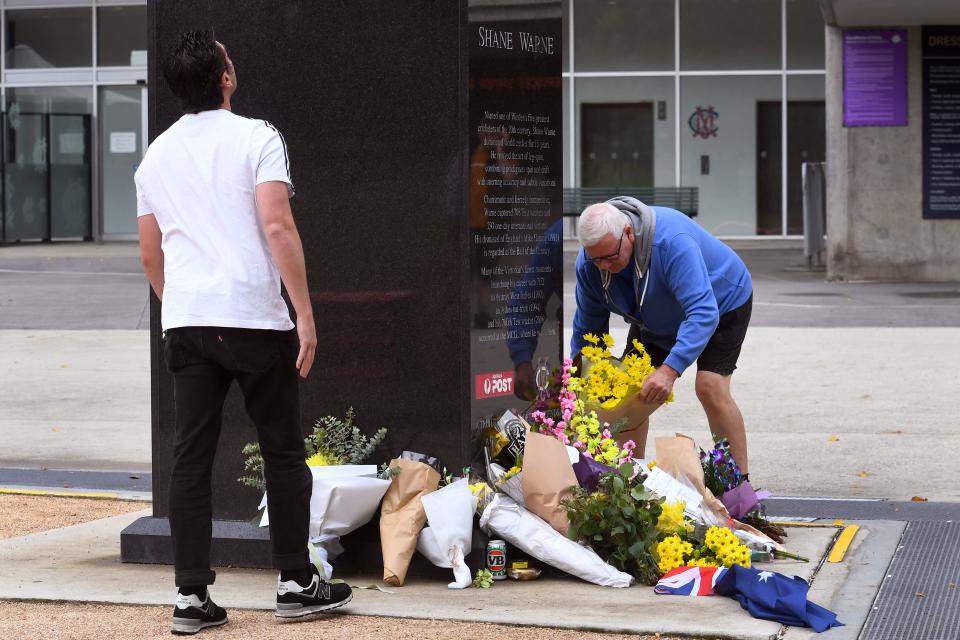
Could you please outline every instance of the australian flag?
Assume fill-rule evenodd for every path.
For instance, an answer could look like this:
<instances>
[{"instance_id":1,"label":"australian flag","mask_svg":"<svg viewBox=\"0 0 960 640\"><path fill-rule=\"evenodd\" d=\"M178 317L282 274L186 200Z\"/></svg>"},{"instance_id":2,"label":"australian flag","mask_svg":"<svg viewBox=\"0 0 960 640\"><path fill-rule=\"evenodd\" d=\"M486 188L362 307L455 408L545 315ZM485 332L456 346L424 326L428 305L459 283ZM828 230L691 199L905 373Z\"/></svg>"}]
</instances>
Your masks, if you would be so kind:
<instances>
[{"instance_id":1,"label":"australian flag","mask_svg":"<svg viewBox=\"0 0 960 640\"><path fill-rule=\"evenodd\" d=\"M808 583L798 576L790 577L777 573L734 565L723 574L715 585L715 593L735 598L753 617L779 622L786 625L809 627L819 633L835 626L843 626L837 619L836 614L807 600Z\"/></svg>"},{"instance_id":2,"label":"australian flag","mask_svg":"<svg viewBox=\"0 0 960 640\"><path fill-rule=\"evenodd\" d=\"M721 567L702 567L687 566L674 569L665 574L655 585L655 593L664 594L690 596L705 596L713 594L716 583L727 570Z\"/></svg>"}]
</instances>

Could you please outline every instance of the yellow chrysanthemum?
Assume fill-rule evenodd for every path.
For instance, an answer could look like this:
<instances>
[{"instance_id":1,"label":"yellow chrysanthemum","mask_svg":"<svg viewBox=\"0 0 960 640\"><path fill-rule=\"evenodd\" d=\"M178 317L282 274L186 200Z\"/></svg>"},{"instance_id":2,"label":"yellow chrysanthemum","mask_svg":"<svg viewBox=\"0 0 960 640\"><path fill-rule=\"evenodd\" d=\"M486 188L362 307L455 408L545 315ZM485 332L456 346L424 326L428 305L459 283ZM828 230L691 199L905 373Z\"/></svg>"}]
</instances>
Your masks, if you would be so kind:
<instances>
[{"instance_id":1,"label":"yellow chrysanthemum","mask_svg":"<svg viewBox=\"0 0 960 640\"><path fill-rule=\"evenodd\" d=\"M750 550L742 544L733 532L723 527L710 527L705 536L705 544L715 555L718 562L727 567L738 564L746 567L750 567Z\"/></svg>"},{"instance_id":2,"label":"yellow chrysanthemum","mask_svg":"<svg viewBox=\"0 0 960 640\"><path fill-rule=\"evenodd\" d=\"M306 459L306 464L311 467L333 466L342 464L342 460L338 457L330 454L323 450L319 450L314 454Z\"/></svg>"},{"instance_id":3,"label":"yellow chrysanthemum","mask_svg":"<svg viewBox=\"0 0 960 640\"><path fill-rule=\"evenodd\" d=\"M672 503L663 503L662 510L656 525L657 530L665 532L670 531L675 531L681 528L685 528L684 515L685 502L681 501L677 501Z\"/></svg>"},{"instance_id":4,"label":"yellow chrysanthemum","mask_svg":"<svg viewBox=\"0 0 960 640\"><path fill-rule=\"evenodd\" d=\"M690 543L682 540L678 536L674 535L666 538L657 544L656 549L656 554L658 557L658 569L664 573L686 564L685 557L693 552L693 548Z\"/></svg>"}]
</instances>

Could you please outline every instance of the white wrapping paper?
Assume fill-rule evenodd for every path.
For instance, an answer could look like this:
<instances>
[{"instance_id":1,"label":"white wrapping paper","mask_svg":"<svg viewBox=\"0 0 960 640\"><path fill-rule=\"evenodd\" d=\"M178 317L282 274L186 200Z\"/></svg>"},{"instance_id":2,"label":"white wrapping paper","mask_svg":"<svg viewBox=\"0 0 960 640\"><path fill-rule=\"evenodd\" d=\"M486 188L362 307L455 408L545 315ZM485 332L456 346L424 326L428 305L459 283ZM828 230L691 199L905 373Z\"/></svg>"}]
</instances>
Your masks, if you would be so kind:
<instances>
[{"instance_id":1,"label":"white wrapping paper","mask_svg":"<svg viewBox=\"0 0 960 640\"><path fill-rule=\"evenodd\" d=\"M700 524L730 528L738 539L750 549L760 551L770 551L778 545L768 537L730 518L729 514L712 509L704 500L700 492L684 477L676 478L656 466L649 473L643 484L646 489L664 498L668 502L685 501L684 511L687 516Z\"/></svg>"},{"instance_id":2,"label":"white wrapping paper","mask_svg":"<svg viewBox=\"0 0 960 640\"><path fill-rule=\"evenodd\" d=\"M499 480L506 475L507 471L497 463L490 463L488 467L488 480L494 486L496 490L504 493L511 498L519 505L525 507L522 484L522 471L502 482Z\"/></svg>"},{"instance_id":3,"label":"white wrapping paper","mask_svg":"<svg viewBox=\"0 0 960 640\"><path fill-rule=\"evenodd\" d=\"M330 561L343 551L339 543L339 538L370 522L391 481L378 479L375 465L339 465L310 468L313 475L313 490L310 505L309 539L316 547L315 561L319 560L325 573L325 578L330 579L334 573Z\"/></svg>"},{"instance_id":4,"label":"white wrapping paper","mask_svg":"<svg viewBox=\"0 0 960 640\"><path fill-rule=\"evenodd\" d=\"M544 521L526 510L505 494L496 494L481 516L480 525L484 530L491 532L539 560L549 565L589 582L602 586L621 588L629 587L633 582L632 576L616 569L602 560L592 549L583 546L557 532Z\"/></svg>"},{"instance_id":5,"label":"white wrapping paper","mask_svg":"<svg viewBox=\"0 0 960 640\"><path fill-rule=\"evenodd\" d=\"M464 560L464 555L469 552L472 545L474 498L468 487L468 479L462 479L421 497L429 526L425 527L418 538L417 549L435 565L453 569L454 581L448 584L448 588L461 589L468 587L472 582L471 572Z\"/></svg>"}]
</instances>

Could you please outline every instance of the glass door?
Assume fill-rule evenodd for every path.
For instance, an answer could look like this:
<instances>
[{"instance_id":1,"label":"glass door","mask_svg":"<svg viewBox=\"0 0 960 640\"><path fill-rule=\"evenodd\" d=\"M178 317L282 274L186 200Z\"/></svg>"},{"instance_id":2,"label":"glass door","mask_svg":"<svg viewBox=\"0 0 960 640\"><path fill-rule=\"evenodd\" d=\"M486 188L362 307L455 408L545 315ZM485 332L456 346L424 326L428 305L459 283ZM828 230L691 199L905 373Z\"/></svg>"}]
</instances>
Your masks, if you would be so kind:
<instances>
[{"instance_id":1,"label":"glass door","mask_svg":"<svg viewBox=\"0 0 960 640\"><path fill-rule=\"evenodd\" d=\"M6 109L3 122L3 241L67 239L74 238L90 239L92 235L90 175L92 170L90 105L93 99L90 87L15 87L6 90Z\"/></svg>"},{"instance_id":2,"label":"glass door","mask_svg":"<svg viewBox=\"0 0 960 640\"><path fill-rule=\"evenodd\" d=\"M6 111L4 122L4 242L49 238L47 212L48 187L47 142L46 122L42 113L23 113L18 107Z\"/></svg>"},{"instance_id":3,"label":"glass door","mask_svg":"<svg viewBox=\"0 0 960 640\"><path fill-rule=\"evenodd\" d=\"M47 115L51 143L49 156L50 194L50 237L55 238L81 238L88 240L92 238L91 197L91 116L84 114L68 114L52 113Z\"/></svg>"},{"instance_id":4,"label":"glass door","mask_svg":"<svg viewBox=\"0 0 960 640\"><path fill-rule=\"evenodd\" d=\"M118 86L114 87L101 87L99 96L101 202L101 213L103 236L108 237L135 235L138 229L136 211L136 197L134 174L143 155L143 112L145 88L140 86Z\"/></svg>"}]
</instances>

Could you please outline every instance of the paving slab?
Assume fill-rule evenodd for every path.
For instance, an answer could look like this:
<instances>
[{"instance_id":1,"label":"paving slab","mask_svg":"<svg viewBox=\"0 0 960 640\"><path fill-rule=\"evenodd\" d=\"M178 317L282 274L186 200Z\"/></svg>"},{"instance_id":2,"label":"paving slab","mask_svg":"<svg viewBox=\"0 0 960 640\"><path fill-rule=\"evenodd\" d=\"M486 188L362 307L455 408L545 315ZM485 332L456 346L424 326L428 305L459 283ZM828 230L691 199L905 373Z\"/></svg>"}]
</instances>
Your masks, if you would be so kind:
<instances>
[{"instance_id":1,"label":"paving slab","mask_svg":"<svg viewBox=\"0 0 960 640\"><path fill-rule=\"evenodd\" d=\"M151 467L150 377L149 332L136 330L107 332L8 330L0 332L0 407L4 408L0 414L0 467L44 467L66 469L149 471Z\"/></svg>"},{"instance_id":2,"label":"paving slab","mask_svg":"<svg viewBox=\"0 0 960 640\"><path fill-rule=\"evenodd\" d=\"M613 632L654 633L696 637L758 639L775 638L781 631L781 625L752 618L733 599L657 596L649 586L618 589L598 587L575 579L547 577L528 583L505 581L488 590L470 589L459 591L447 589L445 581L412 579L402 588L383 587L390 593L358 588L354 600L345 611L353 614L417 618L480 621ZM0 599L46 600L168 605L174 598L173 572L169 566L122 564L119 559L119 533L125 526L150 512L145 511L0 541ZM228 608L273 609L275 572L221 567L213 591L219 603ZM829 550L837 530L830 528L790 528L789 548L817 560ZM825 605L841 598L851 575L831 572L832 578L814 581L818 601ZM810 579L819 564L780 561L757 566ZM340 576L354 586L378 585L380 576Z\"/></svg>"},{"instance_id":3,"label":"paving slab","mask_svg":"<svg viewBox=\"0 0 960 640\"><path fill-rule=\"evenodd\" d=\"M960 414L954 398L960 385L960 328L790 328L756 327L749 331L732 388L746 419L753 483L780 496L883 498L908 501L916 495L936 501L960 501L952 452L960 449L960 432L955 427ZM144 331L0 331L0 442L0 467L146 471L151 467L149 333ZM683 432L705 445L711 442L706 418L696 398L693 375L686 374L676 384L676 402L659 410L651 419L650 456L654 436ZM923 484L901 480L902 467L924 468ZM905 370L910 372L911 385L923 393L902 392ZM612 330L619 344L625 344L626 327Z\"/></svg>"}]
</instances>

